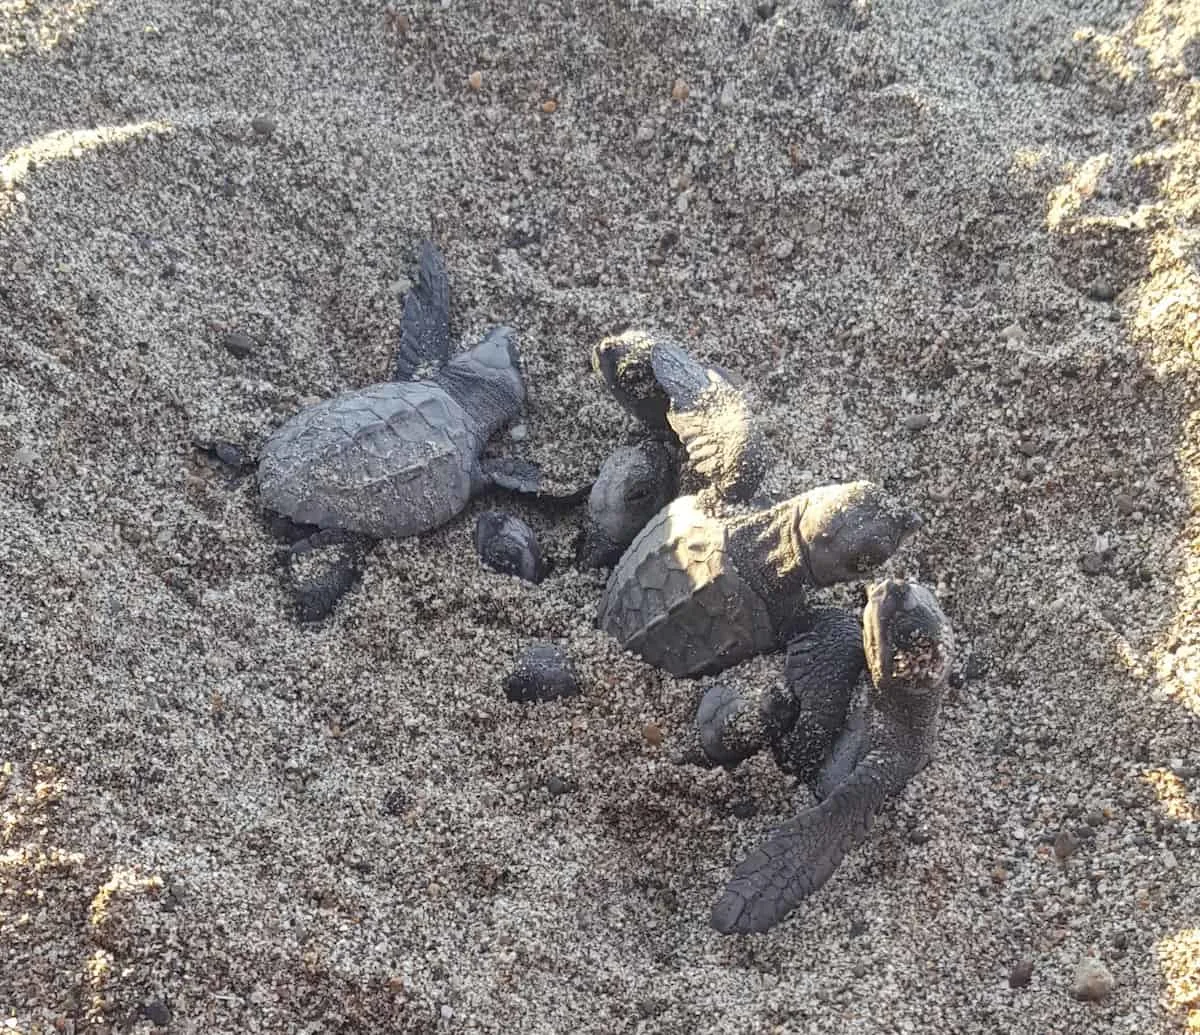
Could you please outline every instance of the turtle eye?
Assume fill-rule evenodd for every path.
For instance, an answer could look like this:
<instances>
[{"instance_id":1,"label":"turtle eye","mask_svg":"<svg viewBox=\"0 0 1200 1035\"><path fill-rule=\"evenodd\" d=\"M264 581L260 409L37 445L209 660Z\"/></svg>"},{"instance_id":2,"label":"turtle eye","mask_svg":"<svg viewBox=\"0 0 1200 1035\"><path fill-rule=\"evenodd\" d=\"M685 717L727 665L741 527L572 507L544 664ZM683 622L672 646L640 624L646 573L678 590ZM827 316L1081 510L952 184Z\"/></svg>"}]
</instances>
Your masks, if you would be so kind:
<instances>
[{"instance_id":1,"label":"turtle eye","mask_svg":"<svg viewBox=\"0 0 1200 1035\"><path fill-rule=\"evenodd\" d=\"M646 487L638 487L630 490L627 497L630 502L639 503L646 501L650 495L650 490Z\"/></svg>"}]
</instances>

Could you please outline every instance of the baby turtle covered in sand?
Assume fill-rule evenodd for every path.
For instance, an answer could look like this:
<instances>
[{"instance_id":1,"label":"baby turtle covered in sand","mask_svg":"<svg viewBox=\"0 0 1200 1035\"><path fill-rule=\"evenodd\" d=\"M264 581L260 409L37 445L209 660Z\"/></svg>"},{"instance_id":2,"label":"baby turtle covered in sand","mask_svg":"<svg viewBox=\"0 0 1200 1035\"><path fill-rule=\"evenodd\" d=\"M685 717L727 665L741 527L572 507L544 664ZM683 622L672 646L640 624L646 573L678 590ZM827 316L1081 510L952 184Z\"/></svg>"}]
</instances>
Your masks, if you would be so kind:
<instances>
[{"instance_id":1,"label":"baby turtle covered in sand","mask_svg":"<svg viewBox=\"0 0 1200 1035\"><path fill-rule=\"evenodd\" d=\"M450 294L444 259L431 241L420 246L416 282L406 296L393 379L307 406L275 431L261 447L257 477L264 508L284 519L276 525L293 544L286 558L302 620L315 621L326 616L355 581L364 551L372 540L413 536L441 526L462 511L473 497L493 487L537 495L542 489L540 473L533 465L509 459L486 460L482 455L489 439L520 413L527 396L515 330L505 326L493 328L479 343L451 358L449 330Z\"/></svg>"},{"instance_id":2,"label":"baby turtle covered in sand","mask_svg":"<svg viewBox=\"0 0 1200 1035\"><path fill-rule=\"evenodd\" d=\"M610 576L599 611L599 625L629 650L676 676L695 676L721 671L755 654L777 649L787 642L805 613L807 590L859 578L887 560L920 524L919 516L892 500L878 485L863 481L820 487L772 506L736 508L707 505L701 496L682 496L658 513L633 541Z\"/></svg>"},{"instance_id":3,"label":"baby turtle covered in sand","mask_svg":"<svg viewBox=\"0 0 1200 1035\"><path fill-rule=\"evenodd\" d=\"M825 884L852 846L863 838L887 797L897 794L929 760L936 738L941 704L952 661L953 631L932 592L914 583L888 579L872 586L862 620L862 653L856 657L844 634L845 620L832 618L808 645L789 659L788 679L793 701L764 700L760 728L785 768L815 783L814 789L822 800L776 830L767 842L736 867L734 878L712 912L712 926L724 933L746 933L767 930ZM723 707L700 708L700 736L710 757L722 753L728 758L745 757L755 748L741 730L730 743L730 728L743 709L732 704L730 695L723 695ZM842 723L857 657L864 656L871 680L864 710L850 717L827 754L824 749Z\"/></svg>"},{"instance_id":4,"label":"baby turtle covered in sand","mask_svg":"<svg viewBox=\"0 0 1200 1035\"><path fill-rule=\"evenodd\" d=\"M633 330L602 340L592 352L592 366L617 402L642 424L647 436L637 443L618 447L603 463L589 497L580 559L585 566L600 567L614 564L644 525L683 488L687 493L704 491L722 500L748 503L758 490L766 470L768 451L763 435L753 419L743 391L729 372L698 360L677 343L643 330Z\"/></svg>"},{"instance_id":5,"label":"baby turtle covered in sand","mask_svg":"<svg viewBox=\"0 0 1200 1035\"><path fill-rule=\"evenodd\" d=\"M273 433L262 447L258 475L263 505L297 523L347 531L377 539L410 536L438 527L460 512L473 496L495 485L531 493L538 490L537 478L512 464L486 463L481 456L489 438L518 415L527 396L514 329L495 327L477 346L449 358L449 287L443 258L431 242L421 245L417 282L407 295L393 380L337 396L303 409Z\"/></svg>"}]
</instances>

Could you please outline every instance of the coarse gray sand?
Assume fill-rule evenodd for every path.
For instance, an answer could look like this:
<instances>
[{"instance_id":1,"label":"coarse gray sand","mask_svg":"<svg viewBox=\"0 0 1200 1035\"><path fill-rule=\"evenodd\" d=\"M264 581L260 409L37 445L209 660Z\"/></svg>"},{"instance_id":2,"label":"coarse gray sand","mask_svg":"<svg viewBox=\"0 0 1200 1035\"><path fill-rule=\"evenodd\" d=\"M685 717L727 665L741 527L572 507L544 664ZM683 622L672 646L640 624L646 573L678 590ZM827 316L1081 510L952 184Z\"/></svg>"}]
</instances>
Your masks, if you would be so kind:
<instances>
[{"instance_id":1,"label":"coarse gray sand","mask_svg":"<svg viewBox=\"0 0 1200 1035\"><path fill-rule=\"evenodd\" d=\"M84 0L0 0L0 1013L2 1032L736 1032L1164 1032L1200 1029L1200 11L1190 0L598 0L592 3ZM579 515L504 503L533 524L556 568L539 587L481 571L471 543L479 503L440 531L377 549L358 588L322 629L296 626L250 477L235 481L192 449L195 438L255 444L307 399L385 377L416 244L428 235L446 252L461 341L502 320L519 327L531 390L524 436L496 442L578 485L632 429L586 368L591 344L632 322L654 325L745 377L777 452L771 491L876 477L924 511L926 527L889 567L935 586L958 631L969 679L948 701L938 755L814 899L766 937L724 939L706 921L733 864L807 798L762 759L730 774L675 767L669 757L697 691L618 652L592 625L603 580L570 564ZM531 640L558 641L574 658L584 693L540 706L508 703L501 682ZM773 678L775 659L757 660L750 678Z\"/></svg>"}]
</instances>

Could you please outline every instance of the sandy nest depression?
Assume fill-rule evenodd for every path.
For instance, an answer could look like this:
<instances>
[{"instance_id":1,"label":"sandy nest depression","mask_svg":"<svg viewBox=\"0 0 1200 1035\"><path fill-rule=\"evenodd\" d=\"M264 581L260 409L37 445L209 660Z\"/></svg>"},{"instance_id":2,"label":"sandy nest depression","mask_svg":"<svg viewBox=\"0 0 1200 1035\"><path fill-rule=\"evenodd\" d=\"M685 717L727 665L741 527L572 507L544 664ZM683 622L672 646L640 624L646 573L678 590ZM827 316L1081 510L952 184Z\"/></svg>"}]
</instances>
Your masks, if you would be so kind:
<instances>
[{"instance_id":1,"label":"sandy nest depression","mask_svg":"<svg viewBox=\"0 0 1200 1035\"><path fill-rule=\"evenodd\" d=\"M0 857L0 1022L6 1030L670 1032L1166 1031L1199 1028L1200 452L1200 14L1184 0L634 2L485 4L0 1ZM819 895L768 936L725 940L707 928L708 908L737 860L806 798L763 760L729 775L676 768L667 756L696 690L624 656L591 628L602 581L570 566L577 515L524 509L558 567L538 588L479 571L470 542L476 508L433 535L383 546L334 620L314 632L292 621L250 479L232 483L191 449L194 438L257 442L306 398L376 381L386 372L414 247L426 235L442 243L453 278L456 335L469 340L498 319L520 328L531 388L524 441L500 440L574 484L631 430L586 372L589 345L631 321L656 325L745 377L771 430L778 492L856 476L879 479L923 510L928 526L891 567L936 586L959 632L969 680L949 700L939 754ZM557 639L577 658L585 693L569 703L517 708L498 689L516 651L531 639ZM1098 1004L1071 996L1082 959L1102 962L1115 986Z\"/></svg>"}]
</instances>

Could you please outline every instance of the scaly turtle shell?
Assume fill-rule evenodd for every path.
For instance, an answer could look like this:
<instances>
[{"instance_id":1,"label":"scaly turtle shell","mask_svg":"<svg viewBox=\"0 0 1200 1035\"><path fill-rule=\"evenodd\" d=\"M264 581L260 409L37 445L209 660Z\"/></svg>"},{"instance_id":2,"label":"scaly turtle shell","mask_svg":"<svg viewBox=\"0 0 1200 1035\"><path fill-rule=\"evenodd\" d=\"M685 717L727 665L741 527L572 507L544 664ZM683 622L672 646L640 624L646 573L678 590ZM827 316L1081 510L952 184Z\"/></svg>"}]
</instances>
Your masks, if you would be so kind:
<instances>
[{"instance_id":1,"label":"scaly turtle shell","mask_svg":"<svg viewBox=\"0 0 1200 1035\"><path fill-rule=\"evenodd\" d=\"M633 653L677 676L692 676L721 670L773 646L776 635L765 602L741 579L728 552L726 530L722 522L699 509L695 496L676 499L652 518L626 551L611 576L600 609L600 626Z\"/></svg>"},{"instance_id":2,"label":"scaly turtle shell","mask_svg":"<svg viewBox=\"0 0 1200 1035\"><path fill-rule=\"evenodd\" d=\"M469 499L483 442L474 422L459 403L438 385L430 382L388 382L326 400L304 409L273 433L263 446L259 471L260 489L265 506L297 522L347 530L375 538L405 537L439 526L461 511Z\"/></svg>"}]
</instances>

